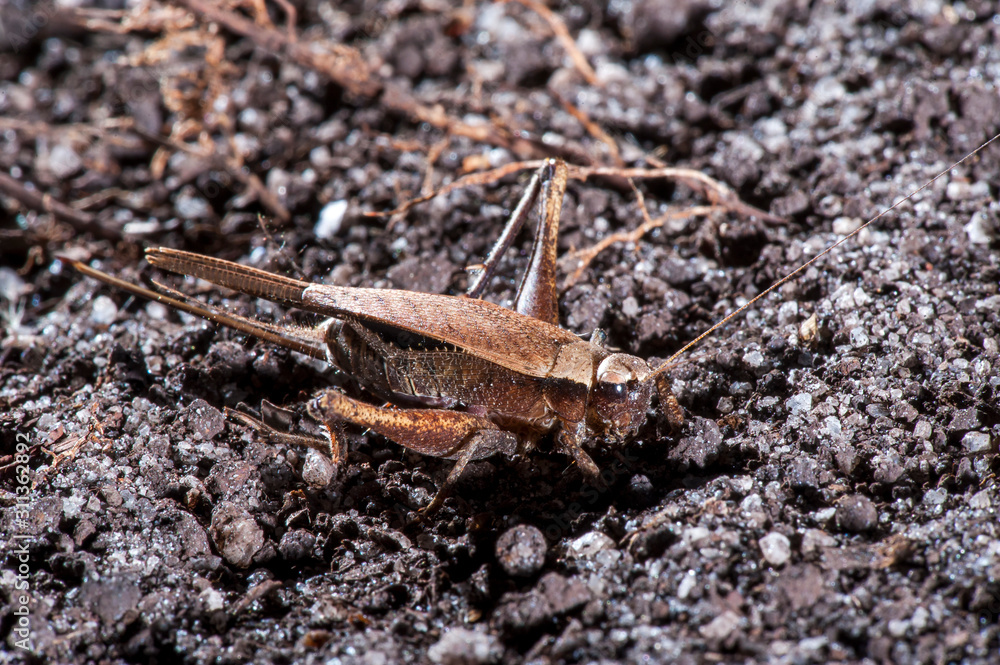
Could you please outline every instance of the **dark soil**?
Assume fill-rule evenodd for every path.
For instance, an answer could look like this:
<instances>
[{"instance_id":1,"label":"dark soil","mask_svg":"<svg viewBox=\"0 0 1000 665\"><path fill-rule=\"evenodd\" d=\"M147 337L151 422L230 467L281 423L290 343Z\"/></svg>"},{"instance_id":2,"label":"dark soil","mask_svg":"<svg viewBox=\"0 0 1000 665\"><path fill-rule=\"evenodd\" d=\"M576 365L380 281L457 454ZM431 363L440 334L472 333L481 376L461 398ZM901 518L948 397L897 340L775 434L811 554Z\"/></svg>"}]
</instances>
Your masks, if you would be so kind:
<instances>
[{"instance_id":1,"label":"dark soil","mask_svg":"<svg viewBox=\"0 0 1000 665\"><path fill-rule=\"evenodd\" d=\"M562 324L581 335L602 326L610 344L657 363L730 310L1000 131L1000 22L993 2L768 2L762 7L708 1L557 4L554 8L597 75L589 84L539 14L520 4L405 2L298 3L296 43L278 2L267 17L188 0L131 15L114 2L41 5L11 0L0 5L0 176L0 282L4 327L0 366L4 662L439 662L996 662L1000 656L1000 497L997 490L1000 376L1000 148L990 146L788 283L690 353L670 376L687 422L675 433L657 408L629 446L592 450L612 481L606 491L589 486L568 459L555 453L474 463L438 514L418 520L451 466L361 432L349 433L350 456L337 472L319 454L269 442L223 417L222 408L273 402L300 416L311 393L345 381L314 362L82 279L53 258L63 251L128 280L184 283L148 270L141 247L168 245L328 283L462 293L466 266L482 260L523 190L526 173L448 193L391 218L371 217L472 170L556 155L578 165L614 165L614 151L565 106L569 103L611 138L624 164L643 166L645 155L698 170L729 185L745 202L788 220L776 226L725 211L683 221L604 252L562 298ZM562 250L571 251L643 222L634 193L620 178L571 182L563 212ZM637 180L651 215L706 203L685 184ZM279 307L188 283L185 290L267 320L283 316ZM486 297L508 304L531 242L526 232ZM31 652L17 646L27 622Z\"/></svg>"}]
</instances>

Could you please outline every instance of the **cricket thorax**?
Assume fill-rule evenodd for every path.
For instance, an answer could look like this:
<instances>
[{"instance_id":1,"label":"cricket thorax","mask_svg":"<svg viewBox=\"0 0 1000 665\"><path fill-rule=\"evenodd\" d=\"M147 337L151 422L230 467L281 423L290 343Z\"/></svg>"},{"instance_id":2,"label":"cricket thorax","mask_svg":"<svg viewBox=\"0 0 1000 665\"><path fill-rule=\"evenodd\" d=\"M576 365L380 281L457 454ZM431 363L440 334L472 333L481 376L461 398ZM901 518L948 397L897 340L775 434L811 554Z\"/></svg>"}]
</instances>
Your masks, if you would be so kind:
<instances>
[{"instance_id":1,"label":"cricket thorax","mask_svg":"<svg viewBox=\"0 0 1000 665\"><path fill-rule=\"evenodd\" d=\"M652 382L647 380L652 372L648 364L638 357L619 353L609 355L598 365L588 405L588 423L594 430L616 437L624 437L636 431L645 420L646 412L650 406L653 390Z\"/></svg>"}]
</instances>

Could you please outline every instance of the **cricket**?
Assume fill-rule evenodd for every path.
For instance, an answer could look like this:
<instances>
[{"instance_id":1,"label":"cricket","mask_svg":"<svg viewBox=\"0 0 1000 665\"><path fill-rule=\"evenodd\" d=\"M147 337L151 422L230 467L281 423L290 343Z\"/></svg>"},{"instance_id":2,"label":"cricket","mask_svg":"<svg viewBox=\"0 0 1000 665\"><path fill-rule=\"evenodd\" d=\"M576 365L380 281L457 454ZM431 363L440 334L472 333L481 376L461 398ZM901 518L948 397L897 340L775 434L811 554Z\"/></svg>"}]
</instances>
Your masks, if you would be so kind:
<instances>
[{"instance_id":1,"label":"cricket","mask_svg":"<svg viewBox=\"0 0 1000 665\"><path fill-rule=\"evenodd\" d=\"M821 252L690 341L657 368L642 358L608 349L605 332L596 329L586 340L560 326L557 281L557 244L561 206L568 182L566 163L551 158L533 175L523 196L483 264L470 267L471 278L465 295L437 295L394 289L374 289L315 284L199 254L165 248L148 249L145 256L152 266L328 318L315 327L275 324L238 316L158 284L159 293L114 277L77 261L63 259L79 272L115 287L326 362L353 378L359 389L385 406L352 397L337 389L325 389L308 403L308 413L326 427L327 439L282 432L244 412L228 411L229 416L272 440L309 446L328 454L336 466L347 454L341 430L345 424L365 428L417 453L456 461L425 513L438 509L469 462L501 454L508 457L529 455L543 437L554 436L554 450L568 457L591 484L602 486L601 471L587 450L599 445L623 446L645 421L655 393L670 425L679 429L684 417L664 378L677 358L741 312L996 140L996 135L980 147ZM481 299L481 293L540 198L541 212L529 258L511 309Z\"/></svg>"}]
</instances>

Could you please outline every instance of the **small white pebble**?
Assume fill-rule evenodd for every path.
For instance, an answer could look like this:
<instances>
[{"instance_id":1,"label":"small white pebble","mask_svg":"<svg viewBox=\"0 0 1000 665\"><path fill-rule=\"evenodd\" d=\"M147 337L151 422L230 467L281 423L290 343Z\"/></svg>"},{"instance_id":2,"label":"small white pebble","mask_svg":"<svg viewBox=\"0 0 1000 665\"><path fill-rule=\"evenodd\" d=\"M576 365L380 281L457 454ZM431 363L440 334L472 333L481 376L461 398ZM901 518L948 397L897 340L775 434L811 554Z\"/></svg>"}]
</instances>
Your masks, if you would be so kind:
<instances>
[{"instance_id":1,"label":"small white pebble","mask_svg":"<svg viewBox=\"0 0 1000 665\"><path fill-rule=\"evenodd\" d=\"M948 492L943 489L933 489L926 491L923 497L923 502L928 505L932 506L941 505L947 500Z\"/></svg>"},{"instance_id":2,"label":"small white pebble","mask_svg":"<svg viewBox=\"0 0 1000 665\"><path fill-rule=\"evenodd\" d=\"M117 305L108 296L102 295L94 299L90 315L90 319L94 324L104 326L110 325L116 318L118 311Z\"/></svg>"},{"instance_id":3,"label":"small white pebble","mask_svg":"<svg viewBox=\"0 0 1000 665\"><path fill-rule=\"evenodd\" d=\"M312 487L326 487L331 481L334 475L335 468L329 457L313 449L308 449L306 453L305 459L302 470L302 479Z\"/></svg>"},{"instance_id":4,"label":"small white pebble","mask_svg":"<svg viewBox=\"0 0 1000 665\"><path fill-rule=\"evenodd\" d=\"M760 539L759 544L764 559L772 566L782 566L790 559L791 553L791 548L789 539L785 536L776 532L772 532Z\"/></svg>"},{"instance_id":5,"label":"small white pebble","mask_svg":"<svg viewBox=\"0 0 1000 665\"><path fill-rule=\"evenodd\" d=\"M432 663L443 665L477 665L492 662L498 659L502 651L501 647L494 636L483 633L462 628L452 628L442 635L440 640L428 649L427 656Z\"/></svg>"},{"instance_id":6,"label":"small white pebble","mask_svg":"<svg viewBox=\"0 0 1000 665\"><path fill-rule=\"evenodd\" d=\"M946 190L946 194L947 198L953 201L960 201L967 200L973 197L973 191L968 182L958 181L953 181L948 183Z\"/></svg>"},{"instance_id":7,"label":"small white pebble","mask_svg":"<svg viewBox=\"0 0 1000 665\"><path fill-rule=\"evenodd\" d=\"M317 238L323 240L328 240L334 237L341 229L348 207L348 200L338 200L329 203L321 210L319 220L314 228L314 233Z\"/></svg>"},{"instance_id":8,"label":"small white pebble","mask_svg":"<svg viewBox=\"0 0 1000 665\"><path fill-rule=\"evenodd\" d=\"M980 509L985 510L990 508L992 504L992 499L988 490L982 490L972 496L969 500L969 506L973 509Z\"/></svg>"},{"instance_id":9,"label":"small white pebble","mask_svg":"<svg viewBox=\"0 0 1000 665\"><path fill-rule=\"evenodd\" d=\"M677 594L677 598L681 600L686 600L697 584L697 574L693 571L688 571L683 577L678 585Z\"/></svg>"},{"instance_id":10,"label":"small white pebble","mask_svg":"<svg viewBox=\"0 0 1000 665\"><path fill-rule=\"evenodd\" d=\"M868 346L870 340L864 329L860 327L856 327L851 330L849 335L852 346L856 348L862 348Z\"/></svg>"},{"instance_id":11,"label":"small white pebble","mask_svg":"<svg viewBox=\"0 0 1000 665\"><path fill-rule=\"evenodd\" d=\"M985 217L982 211L977 211L972 216L969 221L964 227L969 239L969 242L973 244L986 245L990 244L994 239L996 234L987 222Z\"/></svg>"},{"instance_id":12,"label":"small white pebble","mask_svg":"<svg viewBox=\"0 0 1000 665\"><path fill-rule=\"evenodd\" d=\"M857 230L862 225L862 220L850 217L840 217L835 219L832 225L832 229L835 234L842 236L847 235Z\"/></svg>"},{"instance_id":13,"label":"small white pebble","mask_svg":"<svg viewBox=\"0 0 1000 665\"><path fill-rule=\"evenodd\" d=\"M83 161L79 154L74 150L72 146L64 144L56 144L48 155L47 165L50 171L53 175L60 179L64 179L69 177L76 173L83 165Z\"/></svg>"},{"instance_id":14,"label":"small white pebble","mask_svg":"<svg viewBox=\"0 0 1000 665\"><path fill-rule=\"evenodd\" d=\"M980 432L969 432L962 438L962 443L964 447L968 452L973 453L985 452L991 449L991 438L988 433Z\"/></svg>"},{"instance_id":15,"label":"small white pebble","mask_svg":"<svg viewBox=\"0 0 1000 665\"><path fill-rule=\"evenodd\" d=\"M207 610L212 611L216 611L224 609L225 605L225 600L223 595L217 590L211 587L208 587L198 595L203 601Z\"/></svg>"},{"instance_id":16,"label":"small white pebble","mask_svg":"<svg viewBox=\"0 0 1000 665\"><path fill-rule=\"evenodd\" d=\"M808 393L800 393L793 396L786 401L786 406L791 414L797 414L808 413L812 408L812 395Z\"/></svg>"},{"instance_id":17,"label":"small white pebble","mask_svg":"<svg viewBox=\"0 0 1000 665\"><path fill-rule=\"evenodd\" d=\"M793 324L797 321L799 312L798 302L790 301L782 304L778 310L778 319L779 325L784 326Z\"/></svg>"},{"instance_id":18,"label":"small white pebble","mask_svg":"<svg viewBox=\"0 0 1000 665\"><path fill-rule=\"evenodd\" d=\"M909 627L909 622L904 620L894 619L888 622L887 627L890 635L898 639L904 637Z\"/></svg>"},{"instance_id":19,"label":"small white pebble","mask_svg":"<svg viewBox=\"0 0 1000 665\"><path fill-rule=\"evenodd\" d=\"M568 555L575 558L580 557L587 557L607 549L614 549L616 545L614 541L608 536L602 532L596 531L592 531L582 535L569 543L567 550Z\"/></svg>"}]
</instances>

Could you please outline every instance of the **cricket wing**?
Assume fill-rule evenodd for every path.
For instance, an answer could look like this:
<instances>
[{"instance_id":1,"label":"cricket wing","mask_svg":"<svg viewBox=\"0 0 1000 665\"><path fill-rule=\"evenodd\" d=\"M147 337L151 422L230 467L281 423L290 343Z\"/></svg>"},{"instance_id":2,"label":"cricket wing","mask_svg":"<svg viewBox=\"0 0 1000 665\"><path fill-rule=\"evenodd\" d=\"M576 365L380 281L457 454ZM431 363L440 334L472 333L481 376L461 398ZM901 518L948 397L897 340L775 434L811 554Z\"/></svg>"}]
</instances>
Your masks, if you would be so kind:
<instances>
[{"instance_id":1,"label":"cricket wing","mask_svg":"<svg viewBox=\"0 0 1000 665\"><path fill-rule=\"evenodd\" d=\"M531 318L482 300L391 289L375 289L316 285L223 260L183 251L161 248L147 250L147 258L154 266L202 279L233 290L327 316L395 327L403 331L447 343L516 372L539 378L547 378L564 347L571 344L584 344L576 335L557 326ZM582 379L589 382L590 374Z\"/></svg>"}]
</instances>

